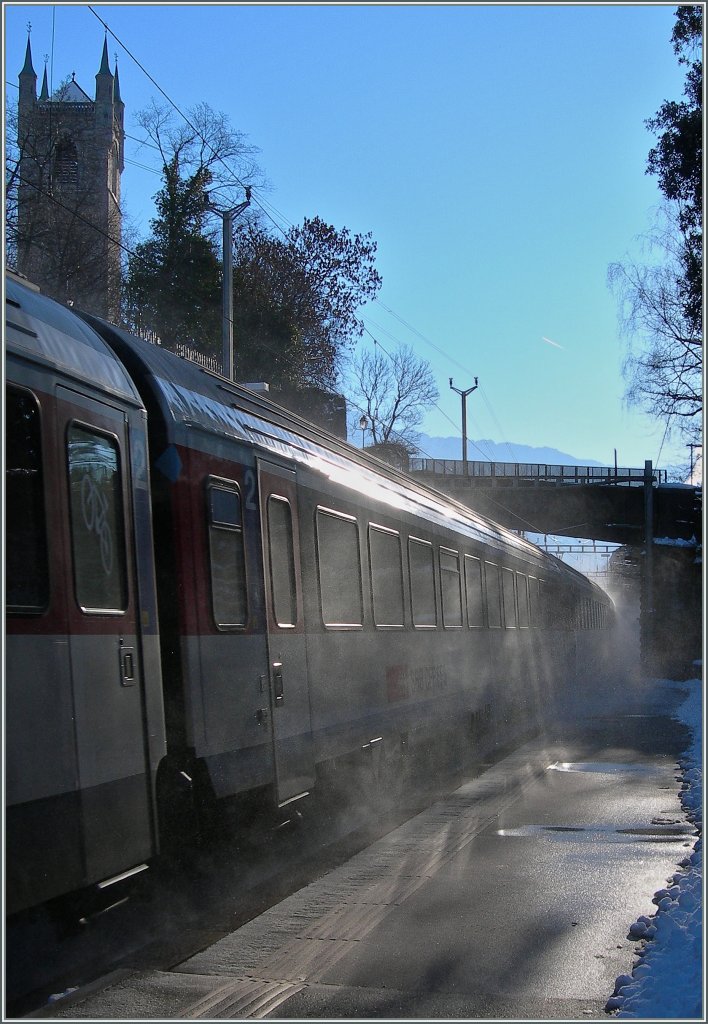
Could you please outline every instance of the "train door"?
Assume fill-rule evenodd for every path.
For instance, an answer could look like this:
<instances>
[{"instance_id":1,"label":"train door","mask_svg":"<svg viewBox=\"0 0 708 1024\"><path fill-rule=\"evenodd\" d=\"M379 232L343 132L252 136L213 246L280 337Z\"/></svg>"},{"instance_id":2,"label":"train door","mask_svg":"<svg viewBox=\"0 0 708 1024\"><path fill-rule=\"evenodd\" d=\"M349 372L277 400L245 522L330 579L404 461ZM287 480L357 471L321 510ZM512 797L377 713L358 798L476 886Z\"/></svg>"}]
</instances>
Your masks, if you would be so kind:
<instances>
[{"instance_id":1,"label":"train door","mask_svg":"<svg viewBox=\"0 0 708 1024\"><path fill-rule=\"evenodd\" d=\"M153 849L153 828L149 778L149 750L143 699L142 655L138 625L135 551L130 539L133 532L127 412L62 387L57 387L58 435L63 466L63 510L56 510L57 521L65 523L63 541L74 717L86 875L89 882L105 878L149 857Z\"/></svg>"},{"instance_id":2,"label":"train door","mask_svg":"<svg viewBox=\"0 0 708 1024\"><path fill-rule=\"evenodd\" d=\"M314 769L301 577L298 515L294 472L259 459L258 464L266 602L270 690L277 801L280 806L306 793L314 783Z\"/></svg>"}]
</instances>

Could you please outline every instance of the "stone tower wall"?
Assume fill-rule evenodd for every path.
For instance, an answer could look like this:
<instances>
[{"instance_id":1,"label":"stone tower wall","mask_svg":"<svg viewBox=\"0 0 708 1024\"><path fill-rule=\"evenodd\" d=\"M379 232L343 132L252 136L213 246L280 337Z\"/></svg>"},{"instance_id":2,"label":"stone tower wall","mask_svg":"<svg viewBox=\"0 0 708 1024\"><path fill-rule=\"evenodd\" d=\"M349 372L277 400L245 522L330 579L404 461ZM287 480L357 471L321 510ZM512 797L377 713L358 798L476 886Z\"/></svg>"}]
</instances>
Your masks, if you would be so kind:
<instances>
[{"instance_id":1,"label":"stone tower wall","mask_svg":"<svg viewBox=\"0 0 708 1024\"><path fill-rule=\"evenodd\" d=\"M123 165L123 103L114 96L114 76L108 71L97 74L96 100L77 101L75 97L36 98L36 75L27 71L28 63L20 76L20 101L18 111L18 137L21 181L18 196L18 269L54 298L117 322L120 310L121 237L120 182ZM75 83L66 86L67 96Z\"/></svg>"}]
</instances>

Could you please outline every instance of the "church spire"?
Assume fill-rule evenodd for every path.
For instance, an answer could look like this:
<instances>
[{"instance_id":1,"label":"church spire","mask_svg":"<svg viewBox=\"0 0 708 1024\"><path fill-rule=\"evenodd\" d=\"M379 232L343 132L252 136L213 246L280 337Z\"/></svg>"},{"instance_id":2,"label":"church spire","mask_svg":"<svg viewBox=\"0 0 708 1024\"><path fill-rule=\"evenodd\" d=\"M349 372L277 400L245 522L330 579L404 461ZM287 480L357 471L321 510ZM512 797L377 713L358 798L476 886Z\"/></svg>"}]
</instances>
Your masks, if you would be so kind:
<instances>
[{"instance_id":1,"label":"church spire","mask_svg":"<svg viewBox=\"0 0 708 1024\"><path fill-rule=\"evenodd\" d=\"M36 100L36 90L37 76L32 63L31 47L29 33L32 26L28 25L28 35L24 65L19 75L19 110L27 112L34 107Z\"/></svg>"},{"instance_id":2,"label":"church spire","mask_svg":"<svg viewBox=\"0 0 708 1024\"><path fill-rule=\"evenodd\" d=\"M107 45L107 35L104 38L104 44L100 68L98 74L102 75L106 74L110 76L111 74L109 64Z\"/></svg>"},{"instance_id":3,"label":"church spire","mask_svg":"<svg viewBox=\"0 0 708 1024\"><path fill-rule=\"evenodd\" d=\"M114 101L117 103L121 101L118 70L117 59L115 64L114 81Z\"/></svg>"},{"instance_id":4,"label":"church spire","mask_svg":"<svg viewBox=\"0 0 708 1024\"><path fill-rule=\"evenodd\" d=\"M97 108L97 127L99 123L110 130L113 122L114 86L114 78L110 71L106 35L104 43L100 68L95 77L96 83L95 101Z\"/></svg>"},{"instance_id":5,"label":"church spire","mask_svg":"<svg viewBox=\"0 0 708 1024\"><path fill-rule=\"evenodd\" d=\"M45 65L41 90L39 98L39 102L46 102L49 98L48 88L47 73L46 65Z\"/></svg>"},{"instance_id":6,"label":"church spire","mask_svg":"<svg viewBox=\"0 0 708 1024\"><path fill-rule=\"evenodd\" d=\"M29 34L28 36L26 49L25 62L20 75L33 75L36 79L36 74L33 67L32 62L30 39Z\"/></svg>"}]
</instances>

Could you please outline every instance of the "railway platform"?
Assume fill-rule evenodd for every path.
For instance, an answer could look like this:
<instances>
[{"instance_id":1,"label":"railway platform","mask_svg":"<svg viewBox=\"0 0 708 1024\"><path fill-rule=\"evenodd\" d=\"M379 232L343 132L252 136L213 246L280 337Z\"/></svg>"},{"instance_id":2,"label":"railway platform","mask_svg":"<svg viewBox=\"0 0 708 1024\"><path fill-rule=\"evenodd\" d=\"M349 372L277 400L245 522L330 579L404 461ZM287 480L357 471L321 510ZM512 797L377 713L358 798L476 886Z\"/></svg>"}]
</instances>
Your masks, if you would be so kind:
<instances>
[{"instance_id":1,"label":"railway platform","mask_svg":"<svg viewBox=\"0 0 708 1024\"><path fill-rule=\"evenodd\" d=\"M68 1019L190 1019L417 1018L606 1019L604 1008L619 975L631 972L637 942L627 932L639 915L655 913L651 899L696 841L681 809L675 758L685 740L682 727L644 691L628 704L585 719L582 729L562 726L562 739L548 737L526 744L343 864L172 969L119 972L32 1015Z\"/></svg>"}]
</instances>

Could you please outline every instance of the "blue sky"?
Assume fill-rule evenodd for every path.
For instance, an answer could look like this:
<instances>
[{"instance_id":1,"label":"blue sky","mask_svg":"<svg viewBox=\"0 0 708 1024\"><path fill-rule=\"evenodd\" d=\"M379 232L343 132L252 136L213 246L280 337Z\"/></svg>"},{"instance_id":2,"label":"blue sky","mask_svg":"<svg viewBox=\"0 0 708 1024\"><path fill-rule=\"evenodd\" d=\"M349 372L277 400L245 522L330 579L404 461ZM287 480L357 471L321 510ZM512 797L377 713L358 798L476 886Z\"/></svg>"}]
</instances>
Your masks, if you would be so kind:
<instances>
[{"instance_id":1,"label":"blue sky","mask_svg":"<svg viewBox=\"0 0 708 1024\"><path fill-rule=\"evenodd\" d=\"M373 232L383 284L379 301L365 310L366 325L388 350L401 341L430 361L442 397L421 428L431 435L451 435L460 427L460 399L447 384L467 389L477 375L481 388L468 399L469 436L555 448L601 462L638 466L649 458L663 466L689 459L682 440L662 442L664 427L624 406L621 367L626 348L618 333L616 302L607 285L608 264L640 251L637 237L649 227L661 194L644 169L653 138L643 125L666 98L681 98L683 78L670 44L675 5L652 4L443 5L94 5L118 40L109 35L109 53L117 53L128 134L139 136L134 114L160 95L124 46L183 111L200 100L225 113L260 151L258 159L273 188L264 196L284 227L314 214L353 232ZM5 76L10 96L23 60L29 20L34 62L40 81L45 53L55 86L71 72L91 96L105 31L88 6L4 4ZM146 235L160 176L127 162L122 185L127 211ZM156 153L128 139L127 159L157 168Z\"/></svg>"}]
</instances>

